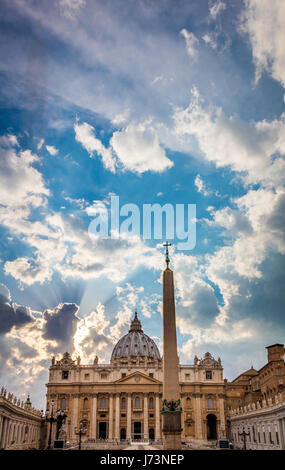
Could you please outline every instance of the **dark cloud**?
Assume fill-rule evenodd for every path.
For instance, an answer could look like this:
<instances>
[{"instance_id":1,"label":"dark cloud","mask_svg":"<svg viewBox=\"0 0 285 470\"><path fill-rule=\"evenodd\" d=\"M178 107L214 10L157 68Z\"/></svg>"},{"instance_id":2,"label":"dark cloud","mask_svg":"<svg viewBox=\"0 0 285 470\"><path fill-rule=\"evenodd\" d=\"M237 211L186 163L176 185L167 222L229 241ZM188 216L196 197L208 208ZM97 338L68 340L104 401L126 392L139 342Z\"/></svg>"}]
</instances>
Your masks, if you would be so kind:
<instances>
[{"instance_id":1,"label":"dark cloud","mask_svg":"<svg viewBox=\"0 0 285 470\"><path fill-rule=\"evenodd\" d=\"M10 293L6 286L0 283L0 333L6 333L10 331L13 326L17 327L21 327L22 325L35 321L29 308L24 306L20 306L14 303L10 304L11 296L10 298Z\"/></svg>"},{"instance_id":2,"label":"dark cloud","mask_svg":"<svg viewBox=\"0 0 285 470\"><path fill-rule=\"evenodd\" d=\"M187 319L188 317L192 324L197 326L204 327L209 326L213 322L215 318L219 313L218 301L213 288L208 284L201 282L195 282L185 297L186 302L191 301L190 306L185 307L180 304L177 305L177 316Z\"/></svg>"},{"instance_id":3,"label":"dark cloud","mask_svg":"<svg viewBox=\"0 0 285 470\"><path fill-rule=\"evenodd\" d=\"M73 337L76 331L76 327L79 320L76 314L80 308L74 303L64 303L59 305L52 310L47 310L43 313L43 317L45 321L43 332L43 338L50 340L56 340L58 343L60 351L62 352L63 348L71 352L73 348Z\"/></svg>"},{"instance_id":4,"label":"dark cloud","mask_svg":"<svg viewBox=\"0 0 285 470\"><path fill-rule=\"evenodd\" d=\"M262 273L262 277L253 279L239 278L239 293L231 298L230 314L232 318L239 319L247 317L257 319L263 319L279 325L283 335L284 329L285 295L284 284L285 286L285 256L271 253L264 262L259 266ZM278 340L280 342L282 338Z\"/></svg>"}]
</instances>

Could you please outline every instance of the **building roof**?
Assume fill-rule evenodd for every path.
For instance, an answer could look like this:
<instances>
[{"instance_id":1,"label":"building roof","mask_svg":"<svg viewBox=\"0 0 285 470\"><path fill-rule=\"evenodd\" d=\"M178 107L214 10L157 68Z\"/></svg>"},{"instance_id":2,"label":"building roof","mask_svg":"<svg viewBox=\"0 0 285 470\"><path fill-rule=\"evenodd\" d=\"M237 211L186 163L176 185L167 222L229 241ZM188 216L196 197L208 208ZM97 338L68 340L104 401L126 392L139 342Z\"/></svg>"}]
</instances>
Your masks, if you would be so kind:
<instances>
[{"instance_id":1,"label":"building roof","mask_svg":"<svg viewBox=\"0 0 285 470\"><path fill-rule=\"evenodd\" d=\"M245 375L251 377L258 375L258 371L257 370L253 368L253 365L250 369L244 372L234 379L232 382L235 382L243 376Z\"/></svg>"},{"instance_id":2,"label":"building roof","mask_svg":"<svg viewBox=\"0 0 285 470\"><path fill-rule=\"evenodd\" d=\"M134 318L130 326L129 332L118 341L113 350L111 357L111 361L115 359L133 357L146 357L158 360L162 360L157 346L155 342L147 335L143 332L140 320L138 318L136 311Z\"/></svg>"}]
</instances>

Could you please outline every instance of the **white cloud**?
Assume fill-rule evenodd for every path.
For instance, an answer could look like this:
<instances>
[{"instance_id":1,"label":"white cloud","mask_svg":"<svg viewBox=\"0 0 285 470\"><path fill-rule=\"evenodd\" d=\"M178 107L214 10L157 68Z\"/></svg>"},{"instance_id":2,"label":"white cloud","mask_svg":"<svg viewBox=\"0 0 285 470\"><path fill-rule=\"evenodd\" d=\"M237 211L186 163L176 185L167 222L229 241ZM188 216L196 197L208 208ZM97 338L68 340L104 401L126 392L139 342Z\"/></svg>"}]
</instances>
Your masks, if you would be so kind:
<instances>
[{"instance_id":1,"label":"white cloud","mask_svg":"<svg viewBox=\"0 0 285 470\"><path fill-rule=\"evenodd\" d=\"M39 161L39 156L32 154L31 150L16 151L15 146L18 146L17 138L14 136L3 136L0 140L0 204L7 208L25 206L29 204L37 207L44 204L43 197L49 195L49 191L45 186L41 173L33 167L34 163Z\"/></svg>"},{"instance_id":2,"label":"white cloud","mask_svg":"<svg viewBox=\"0 0 285 470\"><path fill-rule=\"evenodd\" d=\"M285 86L285 59L284 55L285 33L284 22L285 24L285 2L282 0L246 0L245 7L242 17L241 30L248 34L252 49L253 56L256 67L256 82L260 79L262 72L266 71L271 74L273 78Z\"/></svg>"},{"instance_id":3,"label":"white cloud","mask_svg":"<svg viewBox=\"0 0 285 470\"><path fill-rule=\"evenodd\" d=\"M226 9L226 3L221 0L218 0L212 4L209 9L210 13L210 16L214 19L216 19L219 14Z\"/></svg>"},{"instance_id":4,"label":"white cloud","mask_svg":"<svg viewBox=\"0 0 285 470\"><path fill-rule=\"evenodd\" d=\"M136 124L134 123L129 124L125 129L115 132L112 137L110 143L115 153L125 169L135 172L140 173L148 171L152 171L160 173L173 166L173 162L167 158L165 151L161 146L155 129L148 122Z\"/></svg>"},{"instance_id":5,"label":"white cloud","mask_svg":"<svg viewBox=\"0 0 285 470\"><path fill-rule=\"evenodd\" d=\"M63 15L64 16L70 19L74 19L81 9L85 7L86 3L86 0L59 0L59 6L61 11Z\"/></svg>"},{"instance_id":6,"label":"white cloud","mask_svg":"<svg viewBox=\"0 0 285 470\"><path fill-rule=\"evenodd\" d=\"M199 174L197 174L196 179L195 177L194 183L197 188L198 192L199 192L207 197L210 193L206 188L205 182L204 182Z\"/></svg>"},{"instance_id":7,"label":"white cloud","mask_svg":"<svg viewBox=\"0 0 285 470\"><path fill-rule=\"evenodd\" d=\"M113 172L115 171L115 159L110 148L106 148L99 139L95 137L95 131L94 127L85 122L81 124L77 123L74 125L75 135L76 140L89 152L90 156L93 156L93 152L95 152L102 157L103 165L109 170Z\"/></svg>"},{"instance_id":8,"label":"white cloud","mask_svg":"<svg viewBox=\"0 0 285 470\"><path fill-rule=\"evenodd\" d=\"M202 37L202 38L206 44L211 45L209 46L216 50L217 46L217 42L213 34L207 33Z\"/></svg>"},{"instance_id":9,"label":"white cloud","mask_svg":"<svg viewBox=\"0 0 285 470\"><path fill-rule=\"evenodd\" d=\"M180 31L180 33L185 39L187 52L192 58L196 58L197 54L197 47L199 42L194 33L188 31L185 28Z\"/></svg>"},{"instance_id":10,"label":"white cloud","mask_svg":"<svg viewBox=\"0 0 285 470\"><path fill-rule=\"evenodd\" d=\"M37 149L40 150L41 150L42 147L45 141L42 137L40 140L39 138L39 141L37 145Z\"/></svg>"},{"instance_id":11,"label":"white cloud","mask_svg":"<svg viewBox=\"0 0 285 470\"><path fill-rule=\"evenodd\" d=\"M267 184L282 183L284 179L285 161L277 154L285 155L285 113L273 121L246 122L241 120L238 115L228 116L218 107L203 108L197 89L195 87L192 91L192 99L186 109L177 108L174 115L176 133L180 136L190 136L194 137L207 160L215 162L217 167L227 166L236 171L247 171L246 182L258 182L262 181ZM278 158L272 159L274 154Z\"/></svg>"},{"instance_id":12,"label":"white cloud","mask_svg":"<svg viewBox=\"0 0 285 470\"><path fill-rule=\"evenodd\" d=\"M58 152L58 148L57 150L54 146L46 145L46 147L47 151L51 154L49 155L55 156Z\"/></svg>"}]
</instances>

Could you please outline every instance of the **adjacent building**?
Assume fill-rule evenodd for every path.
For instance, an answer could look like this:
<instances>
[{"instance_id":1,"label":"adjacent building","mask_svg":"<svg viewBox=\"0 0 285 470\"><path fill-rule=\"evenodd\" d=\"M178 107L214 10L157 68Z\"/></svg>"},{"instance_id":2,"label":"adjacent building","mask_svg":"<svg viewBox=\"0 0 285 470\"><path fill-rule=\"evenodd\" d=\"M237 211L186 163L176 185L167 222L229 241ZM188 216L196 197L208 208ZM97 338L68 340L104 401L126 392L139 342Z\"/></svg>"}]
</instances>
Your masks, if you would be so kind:
<instances>
[{"instance_id":1,"label":"adjacent building","mask_svg":"<svg viewBox=\"0 0 285 470\"><path fill-rule=\"evenodd\" d=\"M0 394L0 449L17 449L21 450L28 449L38 449L40 446L43 428L42 423L41 412L32 407L29 397L27 399L25 403L16 398L12 393L9 393L2 387Z\"/></svg>"}]
</instances>

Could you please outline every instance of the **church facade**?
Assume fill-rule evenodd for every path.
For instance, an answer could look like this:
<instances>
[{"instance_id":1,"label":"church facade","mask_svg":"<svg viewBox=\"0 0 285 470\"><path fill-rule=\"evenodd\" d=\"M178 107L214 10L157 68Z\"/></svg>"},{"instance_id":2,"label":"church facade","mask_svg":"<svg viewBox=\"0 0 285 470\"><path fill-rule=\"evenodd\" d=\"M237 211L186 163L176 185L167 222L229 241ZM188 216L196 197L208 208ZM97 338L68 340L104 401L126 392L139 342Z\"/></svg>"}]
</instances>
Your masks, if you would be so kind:
<instances>
[{"instance_id":1,"label":"church facade","mask_svg":"<svg viewBox=\"0 0 285 470\"><path fill-rule=\"evenodd\" d=\"M47 409L54 405L54 411L63 410L67 417L61 433L69 444L78 440L77 432L80 424L85 429L83 439L91 444L104 440L111 442L141 441L160 442L162 437L161 413L163 381L162 359L156 344L143 330L136 312L128 333L121 338L114 347L109 364L99 364L97 356L92 364L81 364L79 357L75 362L67 352L57 362L54 357L49 372L49 381L47 385ZM225 436L225 385L223 377L223 369L220 358L216 360L207 352L201 360L195 356L193 365L179 364L179 385L182 410L182 441L196 441L214 440Z\"/></svg>"}]
</instances>

